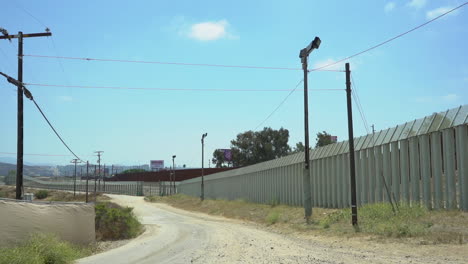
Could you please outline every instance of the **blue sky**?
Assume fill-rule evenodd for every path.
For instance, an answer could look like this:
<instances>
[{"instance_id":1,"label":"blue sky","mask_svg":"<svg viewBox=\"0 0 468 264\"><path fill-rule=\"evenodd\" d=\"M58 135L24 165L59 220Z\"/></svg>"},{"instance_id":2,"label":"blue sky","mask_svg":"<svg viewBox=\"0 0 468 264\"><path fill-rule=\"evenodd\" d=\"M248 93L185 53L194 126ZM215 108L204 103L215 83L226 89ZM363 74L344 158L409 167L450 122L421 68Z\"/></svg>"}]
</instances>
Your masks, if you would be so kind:
<instances>
[{"instance_id":1,"label":"blue sky","mask_svg":"<svg viewBox=\"0 0 468 264\"><path fill-rule=\"evenodd\" d=\"M47 25L54 37L25 39L24 54L135 60L301 68L299 50L307 45L316 35L322 39L321 47L310 55L310 67L324 65L365 49L429 20L444 11L464 3L456 0L427 1L419 0L394 1L79 1L3 1L0 26L12 32L42 32ZM108 164L146 164L151 159L164 159L167 166L172 155L177 154L176 163L193 167L200 166L201 136L206 131L206 160L216 148L227 148L238 133L253 129L260 124L287 95L289 91L259 92L121 90L31 86L29 89L64 139L81 158L95 163L94 150L105 150L102 161ZM464 104L468 103L468 40L468 10L467 6L420 29L379 48L349 60L355 83L368 123L379 130ZM247 69L65 60L24 57L24 82L29 83L72 85L201 89L292 89L302 78L302 71ZM311 91L309 95L310 133L312 140L318 131L325 130L343 140L347 138L345 91ZM42 118L31 102L25 100L25 139L24 152L28 154L69 154ZM297 90L263 126L290 130L290 145L303 140L303 91ZM16 94L12 85L0 79L0 117L1 123L0 152L16 152ZM345 89L344 72L313 72L309 75L310 89ZM16 77L17 41L10 42L3 40L0 44L0 70ZM28 155L24 158L29 162L67 164L73 156L45 157ZM363 135L367 132L355 107L355 136ZM331 69L343 69L343 63Z\"/></svg>"}]
</instances>

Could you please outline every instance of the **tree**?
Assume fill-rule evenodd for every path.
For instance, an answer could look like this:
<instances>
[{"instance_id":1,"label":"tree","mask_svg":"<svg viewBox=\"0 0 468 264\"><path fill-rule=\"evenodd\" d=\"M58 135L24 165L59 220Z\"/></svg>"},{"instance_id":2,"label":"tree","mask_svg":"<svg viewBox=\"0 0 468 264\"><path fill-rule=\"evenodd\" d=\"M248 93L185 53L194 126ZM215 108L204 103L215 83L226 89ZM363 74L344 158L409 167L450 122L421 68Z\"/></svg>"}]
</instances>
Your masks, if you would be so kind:
<instances>
[{"instance_id":1,"label":"tree","mask_svg":"<svg viewBox=\"0 0 468 264\"><path fill-rule=\"evenodd\" d=\"M322 132L317 133L316 143L315 147L322 147L326 145L331 144L333 143L331 137L332 136L325 131L324 131Z\"/></svg>"},{"instance_id":2,"label":"tree","mask_svg":"<svg viewBox=\"0 0 468 264\"><path fill-rule=\"evenodd\" d=\"M231 141L232 162L233 166L246 166L288 155L291 149L288 144L289 136L289 132L287 129L281 128L277 130L265 127L263 130L254 132L255 131L248 131L241 133L239 133L235 139ZM216 165L216 167L223 167L227 161L225 159L222 151L214 151L212 160Z\"/></svg>"},{"instance_id":3,"label":"tree","mask_svg":"<svg viewBox=\"0 0 468 264\"><path fill-rule=\"evenodd\" d=\"M214 166L218 168L224 167L227 167L227 162L225 159L224 152L218 149L213 152L213 154L212 163L216 165Z\"/></svg>"},{"instance_id":4,"label":"tree","mask_svg":"<svg viewBox=\"0 0 468 264\"><path fill-rule=\"evenodd\" d=\"M294 148L291 153L305 152L303 151L305 151L305 147L303 143L302 142L298 142Z\"/></svg>"}]
</instances>

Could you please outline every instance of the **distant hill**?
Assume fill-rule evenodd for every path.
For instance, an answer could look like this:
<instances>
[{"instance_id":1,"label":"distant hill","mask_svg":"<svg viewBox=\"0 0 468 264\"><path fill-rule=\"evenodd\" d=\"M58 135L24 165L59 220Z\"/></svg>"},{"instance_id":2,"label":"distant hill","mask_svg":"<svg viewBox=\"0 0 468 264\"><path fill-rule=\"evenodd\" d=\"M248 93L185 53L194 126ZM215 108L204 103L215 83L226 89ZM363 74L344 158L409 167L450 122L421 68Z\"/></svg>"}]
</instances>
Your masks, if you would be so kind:
<instances>
[{"instance_id":1,"label":"distant hill","mask_svg":"<svg viewBox=\"0 0 468 264\"><path fill-rule=\"evenodd\" d=\"M23 174L29 176L53 176L57 175L58 172L56 167L54 166L34 166L24 165L23 170ZM0 175L7 175L10 170L16 170L16 164L15 164L0 162Z\"/></svg>"},{"instance_id":2,"label":"distant hill","mask_svg":"<svg viewBox=\"0 0 468 264\"><path fill-rule=\"evenodd\" d=\"M16 157L0 157L0 162L3 163L16 164ZM24 162L24 165L33 166L54 166L53 164L41 163L34 163L26 161L22 161Z\"/></svg>"}]
</instances>

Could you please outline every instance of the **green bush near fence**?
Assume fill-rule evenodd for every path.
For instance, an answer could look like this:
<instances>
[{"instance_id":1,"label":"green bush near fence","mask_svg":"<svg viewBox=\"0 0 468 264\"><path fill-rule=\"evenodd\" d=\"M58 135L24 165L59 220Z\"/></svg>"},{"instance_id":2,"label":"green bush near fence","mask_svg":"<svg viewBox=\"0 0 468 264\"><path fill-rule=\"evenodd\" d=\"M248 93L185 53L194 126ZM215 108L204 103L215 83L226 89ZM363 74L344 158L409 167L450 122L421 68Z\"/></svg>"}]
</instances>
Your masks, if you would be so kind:
<instances>
[{"instance_id":1,"label":"green bush near fence","mask_svg":"<svg viewBox=\"0 0 468 264\"><path fill-rule=\"evenodd\" d=\"M133 212L133 208L127 207L122 207L114 203L106 202L102 203L97 203L95 207L96 216L95 220L96 240L106 240L129 239L137 236L143 231L143 227L136 217Z\"/></svg>"},{"instance_id":2,"label":"green bush near fence","mask_svg":"<svg viewBox=\"0 0 468 264\"><path fill-rule=\"evenodd\" d=\"M61 240L57 236L50 234L35 234L27 241L15 247L1 248L0 251L0 264L22 264L26 263L31 264L64 264L71 263L75 260L89 255L93 252L90 249L77 246Z\"/></svg>"},{"instance_id":3,"label":"green bush near fence","mask_svg":"<svg viewBox=\"0 0 468 264\"><path fill-rule=\"evenodd\" d=\"M38 190L40 191L36 191L35 194L34 194L37 199L44 199L48 197L49 196L49 192L46 190Z\"/></svg>"}]
</instances>

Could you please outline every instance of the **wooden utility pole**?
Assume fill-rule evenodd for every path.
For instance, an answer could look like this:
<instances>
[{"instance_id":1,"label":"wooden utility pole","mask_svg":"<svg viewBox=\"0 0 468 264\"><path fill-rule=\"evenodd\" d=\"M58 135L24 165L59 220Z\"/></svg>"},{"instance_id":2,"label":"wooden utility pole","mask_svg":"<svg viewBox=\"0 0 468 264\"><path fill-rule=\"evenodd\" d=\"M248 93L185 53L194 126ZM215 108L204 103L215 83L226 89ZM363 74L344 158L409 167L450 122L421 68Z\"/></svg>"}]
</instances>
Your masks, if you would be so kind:
<instances>
[{"instance_id":1,"label":"wooden utility pole","mask_svg":"<svg viewBox=\"0 0 468 264\"><path fill-rule=\"evenodd\" d=\"M346 86L347 102L348 124L349 144L350 166L351 188L351 198L352 220L352 225L357 227L358 223L357 208L356 188L355 161L354 144L353 127L352 112L351 91L350 70L349 63L345 63L346 75Z\"/></svg>"},{"instance_id":2,"label":"wooden utility pole","mask_svg":"<svg viewBox=\"0 0 468 264\"><path fill-rule=\"evenodd\" d=\"M17 35L4 34L0 39L7 39L11 41L11 39L16 38L18 39L18 81L21 85L17 85L18 89L17 93L18 97L17 102L18 109L17 116L17 159L16 182L16 199L22 199L23 189L23 86L22 88L23 78L23 38L38 37L50 36L53 34L51 32L39 33L34 33L24 34L20 31Z\"/></svg>"},{"instance_id":3,"label":"wooden utility pole","mask_svg":"<svg viewBox=\"0 0 468 264\"><path fill-rule=\"evenodd\" d=\"M99 186L98 190L100 191L101 174L101 164L100 166L101 162L100 164L101 160L101 153L105 152L103 151L95 151L96 154L97 152L98 160L98 174L99 172L98 181L98 185L99 183L98 188Z\"/></svg>"},{"instance_id":4,"label":"wooden utility pole","mask_svg":"<svg viewBox=\"0 0 468 264\"><path fill-rule=\"evenodd\" d=\"M77 163L80 163L80 160L78 159L74 159L70 162L73 163L74 163L74 189L73 187L74 194L74 198L76 195L76 169Z\"/></svg>"}]
</instances>

